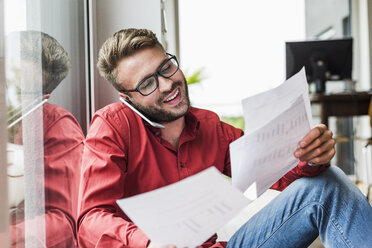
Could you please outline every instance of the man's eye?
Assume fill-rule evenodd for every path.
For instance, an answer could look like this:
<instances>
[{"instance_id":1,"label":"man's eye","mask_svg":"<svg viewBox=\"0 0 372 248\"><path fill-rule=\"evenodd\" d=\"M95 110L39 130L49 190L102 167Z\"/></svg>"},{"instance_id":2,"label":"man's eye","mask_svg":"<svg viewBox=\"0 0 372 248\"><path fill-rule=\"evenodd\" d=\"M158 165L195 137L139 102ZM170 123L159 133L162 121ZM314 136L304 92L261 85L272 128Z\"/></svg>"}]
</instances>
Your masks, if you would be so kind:
<instances>
[{"instance_id":1,"label":"man's eye","mask_svg":"<svg viewBox=\"0 0 372 248\"><path fill-rule=\"evenodd\" d=\"M155 81L155 79L153 78L149 78L151 79L148 79L144 82L141 84L140 89L141 90L143 90L149 88L154 85Z\"/></svg>"},{"instance_id":2,"label":"man's eye","mask_svg":"<svg viewBox=\"0 0 372 248\"><path fill-rule=\"evenodd\" d=\"M170 70L172 65L169 63L165 64L161 69L161 73L164 74L168 73Z\"/></svg>"}]
</instances>

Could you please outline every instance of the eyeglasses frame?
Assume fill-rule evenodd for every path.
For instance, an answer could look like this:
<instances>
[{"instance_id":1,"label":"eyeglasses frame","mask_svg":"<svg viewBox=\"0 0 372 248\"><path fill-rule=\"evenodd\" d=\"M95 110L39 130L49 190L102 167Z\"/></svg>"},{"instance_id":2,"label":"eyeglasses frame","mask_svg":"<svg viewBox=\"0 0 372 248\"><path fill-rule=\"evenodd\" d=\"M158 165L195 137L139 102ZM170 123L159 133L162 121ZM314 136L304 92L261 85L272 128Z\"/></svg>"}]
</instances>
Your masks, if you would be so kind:
<instances>
[{"instance_id":1,"label":"eyeglasses frame","mask_svg":"<svg viewBox=\"0 0 372 248\"><path fill-rule=\"evenodd\" d=\"M140 81L137 85L135 89L125 90L120 90L121 93L136 92L140 93L143 96L147 96L153 93L159 86L159 81L158 77L161 76L164 78L168 79L178 72L179 68L179 63L176 56L169 53L166 53L166 55L170 56L170 57L162 62L155 73L146 77ZM169 76L166 76L162 75L160 71L162 67L172 59L176 59L175 60L177 64L177 68L176 71ZM156 81L156 86L154 89L154 90L147 94L143 94L139 89L139 88L148 78L152 78L150 77L154 77Z\"/></svg>"}]
</instances>

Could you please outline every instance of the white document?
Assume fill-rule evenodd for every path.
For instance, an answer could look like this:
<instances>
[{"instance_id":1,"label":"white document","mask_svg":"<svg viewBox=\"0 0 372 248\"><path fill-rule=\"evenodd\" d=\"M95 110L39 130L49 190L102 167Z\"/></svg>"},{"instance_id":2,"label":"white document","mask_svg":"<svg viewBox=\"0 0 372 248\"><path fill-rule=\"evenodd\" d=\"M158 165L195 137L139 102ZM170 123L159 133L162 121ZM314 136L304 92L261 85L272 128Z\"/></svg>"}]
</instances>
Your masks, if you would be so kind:
<instances>
[{"instance_id":1,"label":"white document","mask_svg":"<svg viewBox=\"0 0 372 248\"><path fill-rule=\"evenodd\" d=\"M307 87L306 75L303 68L301 71L276 88L270 90L248 98L243 100L244 116L247 128L244 136L230 144L230 148L232 172L232 185L245 192L252 183L256 182L258 197L284 175L298 164L299 160L295 158L293 154L298 146L298 142L309 132L312 121L310 104Z\"/></svg>"},{"instance_id":2,"label":"white document","mask_svg":"<svg viewBox=\"0 0 372 248\"><path fill-rule=\"evenodd\" d=\"M229 181L223 177L215 167L211 167L195 175L173 184L142 194L116 201L120 207L137 226L155 243L161 245L173 244L179 247L195 247L200 245L208 239L228 221L242 209L255 199L250 200L244 197L240 191L232 187Z\"/></svg>"},{"instance_id":3,"label":"white document","mask_svg":"<svg viewBox=\"0 0 372 248\"><path fill-rule=\"evenodd\" d=\"M243 108L243 112L245 123L245 134L251 133L269 122L279 115L295 102L299 96L303 97L305 103L306 113L311 126L312 118L310 102L308 92L308 86L306 77L305 68L303 67L300 72L299 72L275 88L258 94L242 100Z\"/></svg>"}]
</instances>

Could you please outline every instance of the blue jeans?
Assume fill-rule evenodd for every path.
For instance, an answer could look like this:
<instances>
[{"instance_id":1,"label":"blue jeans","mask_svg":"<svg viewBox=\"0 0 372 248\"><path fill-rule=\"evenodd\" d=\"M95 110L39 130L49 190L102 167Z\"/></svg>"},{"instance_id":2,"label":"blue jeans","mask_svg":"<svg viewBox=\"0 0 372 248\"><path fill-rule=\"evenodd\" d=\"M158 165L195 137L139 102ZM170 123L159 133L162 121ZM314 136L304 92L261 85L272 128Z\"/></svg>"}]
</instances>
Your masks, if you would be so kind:
<instances>
[{"instance_id":1,"label":"blue jeans","mask_svg":"<svg viewBox=\"0 0 372 248\"><path fill-rule=\"evenodd\" d=\"M278 196L240 228L233 236L228 243L227 247L256 247L269 248L278 247L282 248L299 247L308 247L319 235L325 247L356 247L354 248L372 247L372 209L366 198L339 168L330 166L326 171L315 177L306 177L296 180L289 186Z\"/></svg>"}]
</instances>

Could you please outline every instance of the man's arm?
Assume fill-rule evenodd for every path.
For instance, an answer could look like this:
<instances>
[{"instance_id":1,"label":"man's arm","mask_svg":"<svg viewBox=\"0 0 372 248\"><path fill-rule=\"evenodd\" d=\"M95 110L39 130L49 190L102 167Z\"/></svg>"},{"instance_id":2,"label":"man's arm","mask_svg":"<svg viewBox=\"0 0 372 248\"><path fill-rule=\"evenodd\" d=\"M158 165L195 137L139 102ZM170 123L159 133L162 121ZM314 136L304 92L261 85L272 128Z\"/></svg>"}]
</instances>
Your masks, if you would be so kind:
<instances>
[{"instance_id":1,"label":"man's arm","mask_svg":"<svg viewBox=\"0 0 372 248\"><path fill-rule=\"evenodd\" d=\"M148 239L140 229L126 217L116 204L116 200L124 197L125 185L127 174L127 159L125 151L125 145L121 136L126 134L119 134L111 124L99 116L95 116L93 120L87 136L83 157L80 188L79 193L79 208L78 233L79 245L82 247L121 247L125 246L136 247L145 247L148 243Z\"/></svg>"},{"instance_id":2,"label":"man's arm","mask_svg":"<svg viewBox=\"0 0 372 248\"><path fill-rule=\"evenodd\" d=\"M78 190L81 166L81 162L84 145L84 135L76 119L68 112L63 109L47 108L52 105L46 105L44 109L44 113L50 113L57 110L58 114L52 113L51 115L56 118L50 118L50 114L44 117L44 149L45 205L46 209L45 218L47 247L62 247L67 244L71 247L76 247L76 230Z\"/></svg>"},{"instance_id":3,"label":"man's arm","mask_svg":"<svg viewBox=\"0 0 372 248\"><path fill-rule=\"evenodd\" d=\"M44 176L45 198L45 213L26 219L22 214L16 213L11 220L11 247L23 247L25 244L25 237L30 238L41 246L52 247L77 247L76 232L77 198L78 184L81 166L81 160L84 144L84 136L78 123L72 115L63 109L55 105L44 104L44 120L43 125L44 137ZM25 228L26 225L43 227L45 224L45 237L40 237L40 232L33 229L27 229L27 234ZM24 202L16 207L20 213L24 213ZM21 141L23 136L20 136Z\"/></svg>"},{"instance_id":4,"label":"man's arm","mask_svg":"<svg viewBox=\"0 0 372 248\"><path fill-rule=\"evenodd\" d=\"M75 233L75 228L73 220L64 212L59 209L55 208L47 211L45 215L40 215L33 217L35 218L25 220L20 222L11 222L10 227L10 247L14 248L21 247L25 247L26 230L25 229L26 221L28 225L38 227L43 227L44 224L46 229L45 237L40 235L40 231L33 228L27 229L27 239L32 239L33 244L37 244L36 248L37 247L50 247L63 248L70 247L72 248L77 247L77 243Z\"/></svg>"}]
</instances>

